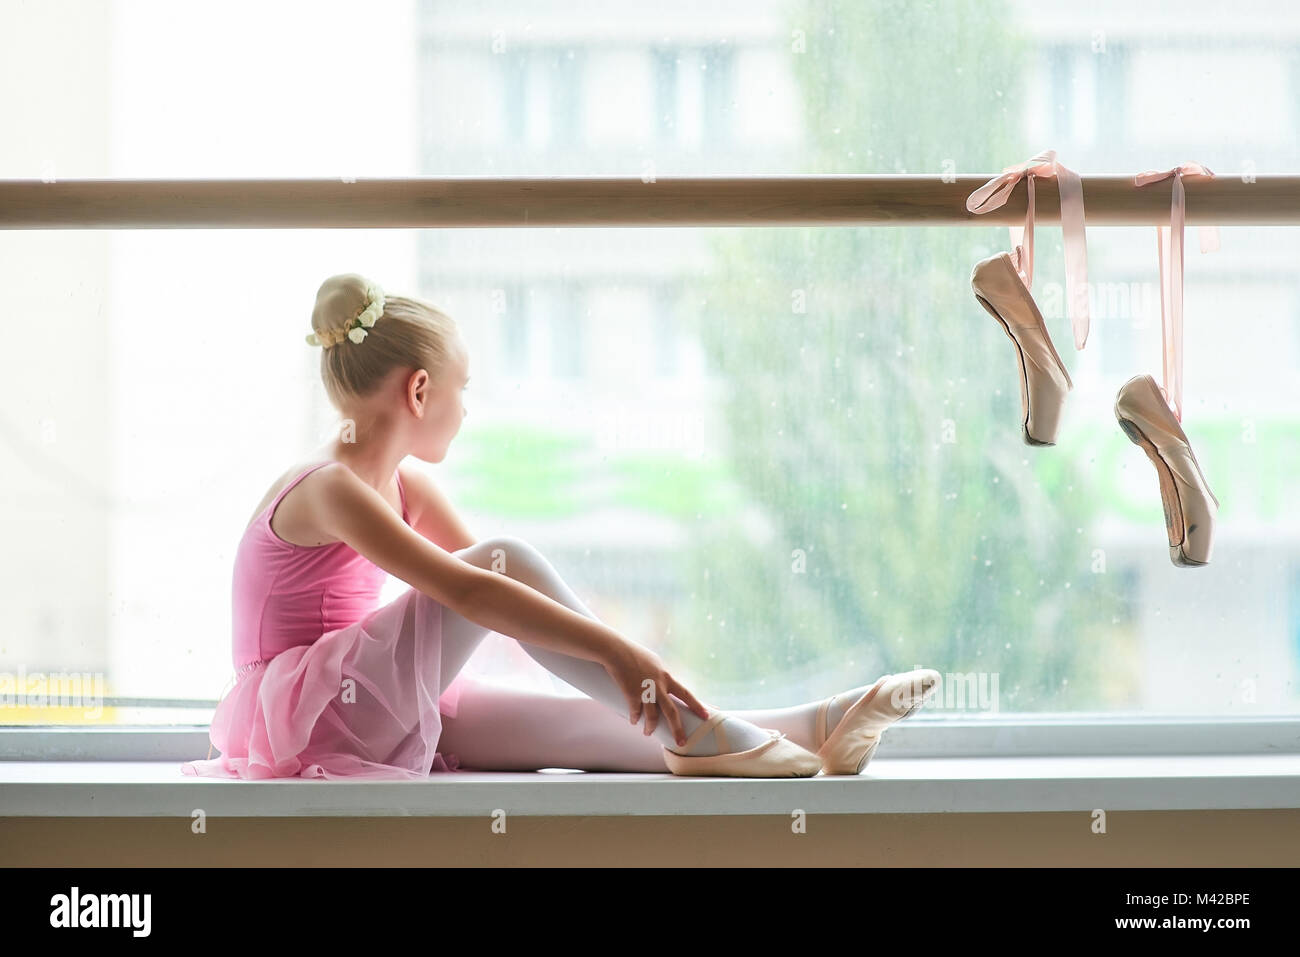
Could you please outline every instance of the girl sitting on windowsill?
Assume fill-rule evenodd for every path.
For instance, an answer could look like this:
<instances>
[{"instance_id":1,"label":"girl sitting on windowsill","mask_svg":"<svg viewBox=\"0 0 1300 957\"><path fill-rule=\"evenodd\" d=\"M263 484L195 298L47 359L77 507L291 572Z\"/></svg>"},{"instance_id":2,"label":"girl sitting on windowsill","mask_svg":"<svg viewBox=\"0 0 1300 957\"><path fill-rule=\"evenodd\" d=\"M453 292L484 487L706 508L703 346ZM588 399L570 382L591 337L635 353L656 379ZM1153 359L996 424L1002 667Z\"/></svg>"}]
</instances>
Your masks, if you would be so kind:
<instances>
[{"instance_id":1,"label":"girl sitting on windowsill","mask_svg":"<svg viewBox=\"0 0 1300 957\"><path fill-rule=\"evenodd\" d=\"M237 680L213 713L210 737L221 756L184 763L187 774L260 779L278 777L421 779L436 771L565 768L749 777L798 777L861 772L886 727L918 708L939 679L929 668L890 676L821 701L779 709L724 712L707 707L669 671L657 655L598 621L537 549L513 535L476 541L426 474L401 464L407 456L441 463L465 416L462 393L469 379L467 350L454 321L433 306L413 298L385 295L376 284L355 273L326 279L318 291L308 343L322 348L321 373L327 394L350 430L283 474L265 495L238 546L233 575L233 657ZM534 660L588 697L521 691L466 677L460 671L481 641L492 632L516 639ZM389 573L411 586L398 598L380 606L379 593Z\"/></svg>"}]
</instances>

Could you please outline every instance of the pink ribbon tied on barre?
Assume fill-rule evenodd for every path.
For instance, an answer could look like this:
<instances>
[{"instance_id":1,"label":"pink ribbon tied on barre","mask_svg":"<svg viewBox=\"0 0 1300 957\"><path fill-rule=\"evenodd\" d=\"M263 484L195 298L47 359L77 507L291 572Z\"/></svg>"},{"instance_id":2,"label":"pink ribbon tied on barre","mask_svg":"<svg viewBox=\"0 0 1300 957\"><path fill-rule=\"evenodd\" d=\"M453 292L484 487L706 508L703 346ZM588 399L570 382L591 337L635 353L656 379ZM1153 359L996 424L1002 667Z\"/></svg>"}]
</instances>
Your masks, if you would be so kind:
<instances>
[{"instance_id":1,"label":"pink ribbon tied on barre","mask_svg":"<svg viewBox=\"0 0 1300 957\"><path fill-rule=\"evenodd\" d=\"M1183 399L1183 322L1185 191L1183 183L1184 177L1209 179L1214 176L1212 171L1199 163L1186 163L1169 170L1143 172L1135 176L1135 184L1138 188L1173 177L1170 226L1157 226L1157 242L1161 283L1162 355L1163 362L1161 392L1178 421L1182 421ZM1219 250L1218 228L1214 226L1200 226L1199 231L1201 253Z\"/></svg>"},{"instance_id":2,"label":"pink ribbon tied on barre","mask_svg":"<svg viewBox=\"0 0 1300 957\"><path fill-rule=\"evenodd\" d=\"M1027 177L1027 209L1025 227L1010 227L1013 264L1028 289L1032 290L1035 201L1035 177L1056 177L1058 184L1066 270L1067 305L1077 350L1082 350L1086 343L1090 322L1083 192L1079 175L1058 162L1054 150L1044 150L1023 164L1010 167L970 194L966 204L968 211L977 214L985 213L1003 206L1020 180Z\"/></svg>"}]
</instances>

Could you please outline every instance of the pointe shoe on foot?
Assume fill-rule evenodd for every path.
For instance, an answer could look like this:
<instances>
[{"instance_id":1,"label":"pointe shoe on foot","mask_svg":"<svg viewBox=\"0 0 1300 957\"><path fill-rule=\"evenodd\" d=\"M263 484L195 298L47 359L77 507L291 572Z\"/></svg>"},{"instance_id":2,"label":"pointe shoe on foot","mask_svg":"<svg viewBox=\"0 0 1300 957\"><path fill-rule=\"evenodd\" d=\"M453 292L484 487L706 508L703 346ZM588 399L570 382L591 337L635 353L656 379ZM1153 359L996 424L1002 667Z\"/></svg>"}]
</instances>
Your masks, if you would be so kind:
<instances>
[{"instance_id":1,"label":"pointe shoe on foot","mask_svg":"<svg viewBox=\"0 0 1300 957\"><path fill-rule=\"evenodd\" d=\"M772 729L763 729L771 735L767 741L749 750L727 753L727 742L721 723L728 716L725 712L715 711L709 718L700 724L688 738L683 748L688 749L698 740L711 731L715 731L719 754L693 756L679 754L665 747L664 760L672 774L687 776L721 776L767 778L815 776L823 767L819 757L786 738L783 732Z\"/></svg>"},{"instance_id":2,"label":"pointe shoe on foot","mask_svg":"<svg viewBox=\"0 0 1300 957\"><path fill-rule=\"evenodd\" d=\"M934 669L920 669L904 673L886 675L846 711L832 732L827 734L827 713L838 695L824 700L818 708L814 741L824 774L860 774L871 759L886 728L909 715L921 706L937 685L940 675Z\"/></svg>"},{"instance_id":3,"label":"pointe shoe on foot","mask_svg":"<svg viewBox=\"0 0 1300 957\"><path fill-rule=\"evenodd\" d=\"M1027 445L1055 446L1063 405L1073 384L1053 344L1040 311L1008 253L1002 252L978 262L971 273L971 285L977 299L1004 330L1016 349L1022 405L1022 438Z\"/></svg>"},{"instance_id":4,"label":"pointe shoe on foot","mask_svg":"<svg viewBox=\"0 0 1300 957\"><path fill-rule=\"evenodd\" d=\"M1180 567L1204 566L1210 561L1219 502L1210 489L1183 429L1152 376L1139 374L1120 387L1115 404L1115 412L1120 426L1132 442L1144 450L1157 472L1166 523L1171 562Z\"/></svg>"}]
</instances>

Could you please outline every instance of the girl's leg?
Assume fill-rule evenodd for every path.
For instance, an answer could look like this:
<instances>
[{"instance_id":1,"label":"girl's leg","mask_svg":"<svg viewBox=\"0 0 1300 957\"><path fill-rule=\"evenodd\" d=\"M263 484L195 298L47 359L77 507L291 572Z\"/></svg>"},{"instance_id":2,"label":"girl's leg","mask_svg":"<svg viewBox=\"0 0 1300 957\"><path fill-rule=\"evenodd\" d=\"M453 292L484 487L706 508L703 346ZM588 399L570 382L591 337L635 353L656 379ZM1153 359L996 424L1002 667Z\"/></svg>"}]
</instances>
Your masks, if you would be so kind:
<instances>
[{"instance_id":1,"label":"girl's leg","mask_svg":"<svg viewBox=\"0 0 1300 957\"><path fill-rule=\"evenodd\" d=\"M465 767L508 769L556 767L619 771L666 772L661 747L673 745L671 730L662 717L653 737L645 735L625 722L626 700L601 664L521 643L527 652L543 666L590 697L586 698L521 691L477 681L464 690L456 719L444 716L444 737L439 747L458 755ZM511 536L486 540L456 553L464 561L510 575L580 613L594 618L547 560L528 544ZM789 739L811 750L818 701L792 707L731 712L724 729L733 750L753 747L767 737L760 729L772 728L785 732ZM444 607L441 664L443 692L489 631ZM828 728L833 728L844 710L871 688L869 684L840 695L828 714ZM711 733L686 754L716 754L716 739ZM678 701L685 732L689 734L701 721Z\"/></svg>"},{"instance_id":2,"label":"girl's leg","mask_svg":"<svg viewBox=\"0 0 1300 957\"><path fill-rule=\"evenodd\" d=\"M647 736L626 722L627 700L617 684L601 664L520 642L525 651L547 669L609 710L613 722L632 736L640 735L686 755L710 755L718 753L716 736L712 731L687 749L677 747L670 724L661 716L653 735ZM542 554L524 540L511 536L497 536L456 552L456 557L475 565L506 574L585 616L594 618ZM445 690L489 631L447 608L442 609L441 690ZM766 741L769 735L762 728L731 714L721 723L729 751L748 750ZM703 721L674 697L686 736L690 735ZM556 733L567 732L568 724L557 726ZM521 724L541 721L535 714ZM519 726L512 734L525 731ZM564 703L565 696L554 696ZM574 766L545 764L541 766Z\"/></svg>"},{"instance_id":3,"label":"girl's leg","mask_svg":"<svg viewBox=\"0 0 1300 957\"><path fill-rule=\"evenodd\" d=\"M455 718L442 715L443 729L438 751L457 755L462 768L478 770L524 771L545 768L573 768L591 771L668 773L660 742L631 728L625 719L592 698L524 691L476 679L464 686ZM793 707L767 710L737 710L730 713L757 726L781 730L794 742L812 751L815 716L819 701ZM837 697L848 706L867 690L868 686ZM828 717L828 730L833 728L842 710L834 706Z\"/></svg>"},{"instance_id":4,"label":"girl's leg","mask_svg":"<svg viewBox=\"0 0 1300 957\"><path fill-rule=\"evenodd\" d=\"M442 734L436 750L444 754L454 754L465 770L530 771L545 768L570 768L596 772L632 772L669 773L658 738L645 735L603 704L590 698L520 690L475 678L462 688L455 717L442 715Z\"/></svg>"}]
</instances>

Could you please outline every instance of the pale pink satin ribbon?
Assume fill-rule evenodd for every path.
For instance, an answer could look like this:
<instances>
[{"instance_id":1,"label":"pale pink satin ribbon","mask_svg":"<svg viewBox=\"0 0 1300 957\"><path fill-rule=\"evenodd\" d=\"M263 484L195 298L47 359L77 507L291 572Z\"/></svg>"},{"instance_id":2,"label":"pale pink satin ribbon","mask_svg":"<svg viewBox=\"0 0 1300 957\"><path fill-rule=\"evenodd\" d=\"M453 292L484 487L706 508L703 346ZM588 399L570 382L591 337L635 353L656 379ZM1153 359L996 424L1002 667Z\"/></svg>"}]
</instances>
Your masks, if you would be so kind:
<instances>
[{"instance_id":1,"label":"pale pink satin ribbon","mask_svg":"<svg viewBox=\"0 0 1300 957\"><path fill-rule=\"evenodd\" d=\"M1183 404L1183 321L1185 190L1183 184L1184 177L1211 178L1215 175L1205 166L1195 163L1186 163L1169 170L1143 172L1135 176L1135 186L1140 187L1173 177L1170 225L1157 227L1157 245L1160 268L1163 370L1161 392L1178 421L1182 422ZM1219 248L1218 228L1213 226L1200 226L1199 231L1201 253L1211 252Z\"/></svg>"},{"instance_id":2,"label":"pale pink satin ribbon","mask_svg":"<svg viewBox=\"0 0 1300 957\"><path fill-rule=\"evenodd\" d=\"M1055 177L1058 182L1066 271L1067 305L1077 350L1082 350L1086 343L1090 323L1083 191L1080 176L1057 161L1055 151L1046 149L1023 164L1008 168L972 193L966 202L967 210L980 215L1003 206L1020 180L1027 177L1027 211L1025 227L1010 227L1013 263L1027 288L1032 290L1033 268L1033 241L1035 206L1035 176Z\"/></svg>"}]
</instances>

